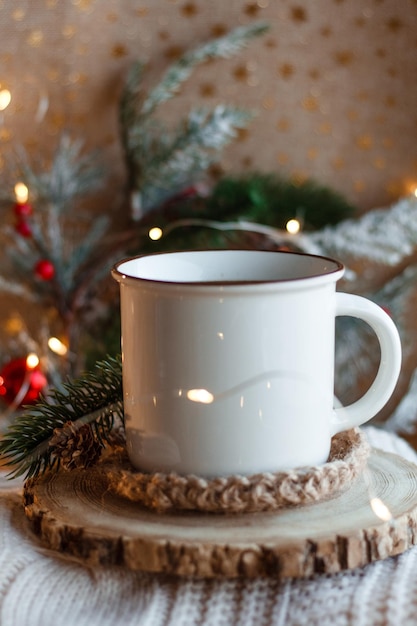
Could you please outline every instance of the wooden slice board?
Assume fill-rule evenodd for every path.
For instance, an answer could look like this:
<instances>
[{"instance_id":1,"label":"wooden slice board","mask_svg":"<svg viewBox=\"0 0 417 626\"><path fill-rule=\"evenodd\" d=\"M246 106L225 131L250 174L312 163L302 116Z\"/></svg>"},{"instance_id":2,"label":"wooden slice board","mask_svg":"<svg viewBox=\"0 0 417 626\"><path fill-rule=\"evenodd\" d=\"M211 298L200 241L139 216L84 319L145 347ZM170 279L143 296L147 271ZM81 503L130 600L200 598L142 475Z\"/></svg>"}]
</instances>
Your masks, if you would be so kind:
<instances>
[{"instance_id":1,"label":"wooden slice board","mask_svg":"<svg viewBox=\"0 0 417 626\"><path fill-rule=\"evenodd\" d=\"M119 565L134 570L203 577L271 576L277 578L304 577L323 572L330 573L367 564L373 561L399 554L417 543L417 466L396 455L372 449L367 468L348 491L328 501L278 512L234 515L218 515L191 513L157 514L109 492L105 474L98 465L91 469L50 474L27 483L24 490L26 514L45 546L83 559L90 565ZM372 497L390 509L391 521L381 521L370 506Z\"/></svg>"}]
</instances>

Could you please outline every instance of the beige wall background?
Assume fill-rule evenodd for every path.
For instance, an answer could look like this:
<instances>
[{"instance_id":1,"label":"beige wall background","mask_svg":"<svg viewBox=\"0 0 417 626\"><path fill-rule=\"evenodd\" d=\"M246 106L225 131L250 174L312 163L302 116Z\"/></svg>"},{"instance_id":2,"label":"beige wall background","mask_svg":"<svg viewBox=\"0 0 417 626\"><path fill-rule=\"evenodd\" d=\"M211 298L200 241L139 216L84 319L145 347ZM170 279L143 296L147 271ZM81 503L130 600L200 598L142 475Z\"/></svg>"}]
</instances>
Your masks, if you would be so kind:
<instances>
[{"instance_id":1,"label":"beige wall background","mask_svg":"<svg viewBox=\"0 0 417 626\"><path fill-rule=\"evenodd\" d=\"M97 210L118 211L124 177L117 121L117 107L122 82L132 61L138 58L149 63L145 84L152 85L173 60L188 49L230 29L255 20L265 20L272 26L268 34L253 41L243 53L226 61L218 61L199 67L180 95L163 111L167 118L177 120L187 106L220 102L236 103L257 112L256 120L224 154L220 166L223 173L242 173L256 170L279 173L297 180L312 178L337 190L364 210L388 204L417 186L417 2L413 0L228 0L37 0L1 0L0 5L0 87L9 89L13 100L0 119L0 176L6 184L10 179L10 156L18 144L23 144L38 163L51 157L61 131L66 130L73 136L85 139L87 149L98 148L109 166L109 184L105 200L98 199Z\"/></svg>"}]
</instances>

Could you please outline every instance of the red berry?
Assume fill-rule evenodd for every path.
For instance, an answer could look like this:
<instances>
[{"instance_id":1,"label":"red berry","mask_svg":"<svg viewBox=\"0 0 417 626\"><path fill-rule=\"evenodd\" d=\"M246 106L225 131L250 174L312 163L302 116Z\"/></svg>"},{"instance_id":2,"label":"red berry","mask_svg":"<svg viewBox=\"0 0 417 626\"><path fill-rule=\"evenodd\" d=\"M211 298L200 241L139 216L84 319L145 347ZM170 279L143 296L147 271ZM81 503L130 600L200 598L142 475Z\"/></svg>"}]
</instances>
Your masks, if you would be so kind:
<instances>
[{"instance_id":1,"label":"red berry","mask_svg":"<svg viewBox=\"0 0 417 626\"><path fill-rule=\"evenodd\" d=\"M31 204L27 203L16 203L14 206L14 212L17 217L25 217L32 214L33 208Z\"/></svg>"},{"instance_id":2,"label":"red berry","mask_svg":"<svg viewBox=\"0 0 417 626\"><path fill-rule=\"evenodd\" d=\"M42 259L36 263L34 270L36 276L41 279L45 281L51 280L55 274L55 270L54 266L52 262L46 259Z\"/></svg>"},{"instance_id":3,"label":"red berry","mask_svg":"<svg viewBox=\"0 0 417 626\"><path fill-rule=\"evenodd\" d=\"M16 222L15 229L21 236L26 237L26 238L31 237L32 233L31 227L27 221L23 219L20 219Z\"/></svg>"},{"instance_id":4,"label":"red berry","mask_svg":"<svg viewBox=\"0 0 417 626\"><path fill-rule=\"evenodd\" d=\"M39 393L43 390L47 383L47 380L43 372L38 369L34 369L30 375L30 383L31 389L34 393L38 392Z\"/></svg>"}]
</instances>

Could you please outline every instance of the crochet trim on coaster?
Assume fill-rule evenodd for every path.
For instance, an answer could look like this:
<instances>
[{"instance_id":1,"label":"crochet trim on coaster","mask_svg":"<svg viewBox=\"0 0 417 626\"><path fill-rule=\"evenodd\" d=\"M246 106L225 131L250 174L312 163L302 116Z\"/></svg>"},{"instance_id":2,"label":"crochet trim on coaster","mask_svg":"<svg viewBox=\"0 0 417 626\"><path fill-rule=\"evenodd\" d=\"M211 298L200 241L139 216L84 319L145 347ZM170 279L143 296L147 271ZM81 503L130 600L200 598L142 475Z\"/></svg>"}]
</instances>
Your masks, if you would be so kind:
<instances>
[{"instance_id":1,"label":"crochet trim on coaster","mask_svg":"<svg viewBox=\"0 0 417 626\"><path fill-rule=\"evenodd\" d=\"M213 513L235 513L272 511L281 508L306 504L329 499L348 489L365 466L370 451L370 447L363 432L356 428L333 436L328 462L320 466L303 467L288 471L273 473L262 473L250 476L236 475L222 478L206 479L194 475L182 476L175 473L164 474L160 473L147 474L134 470L126 457L122 465L105 465L103 469L107 474L110 491L146 507L159 512L190 510Z\"/></svg>"}]
</instances>

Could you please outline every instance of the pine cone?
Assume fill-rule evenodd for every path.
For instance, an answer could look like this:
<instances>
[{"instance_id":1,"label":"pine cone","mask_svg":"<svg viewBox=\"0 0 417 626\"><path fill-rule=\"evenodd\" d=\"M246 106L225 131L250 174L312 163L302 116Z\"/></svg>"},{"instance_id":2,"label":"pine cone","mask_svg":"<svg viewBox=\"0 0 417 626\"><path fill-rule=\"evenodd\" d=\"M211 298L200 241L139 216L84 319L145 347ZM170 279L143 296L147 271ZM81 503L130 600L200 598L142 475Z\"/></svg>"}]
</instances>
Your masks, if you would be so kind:
<instances>
[{"instance_id":1,"label":"pine cone","mask_svg":"<svg viewBox=\"0 0 417 626\"><path fill-rule=\"evenodd\" d=\"M63 467L68 470L80 468L81 469L90 467L96 463L101 454L102 449L102 445L95 435L93 430L90 424L83 424L78 427L71 421L67 421L62 428L58 428L54 429L49 445L53 449L51 454L52 458L58 459Z\"/></svg>"}]
</instances>

